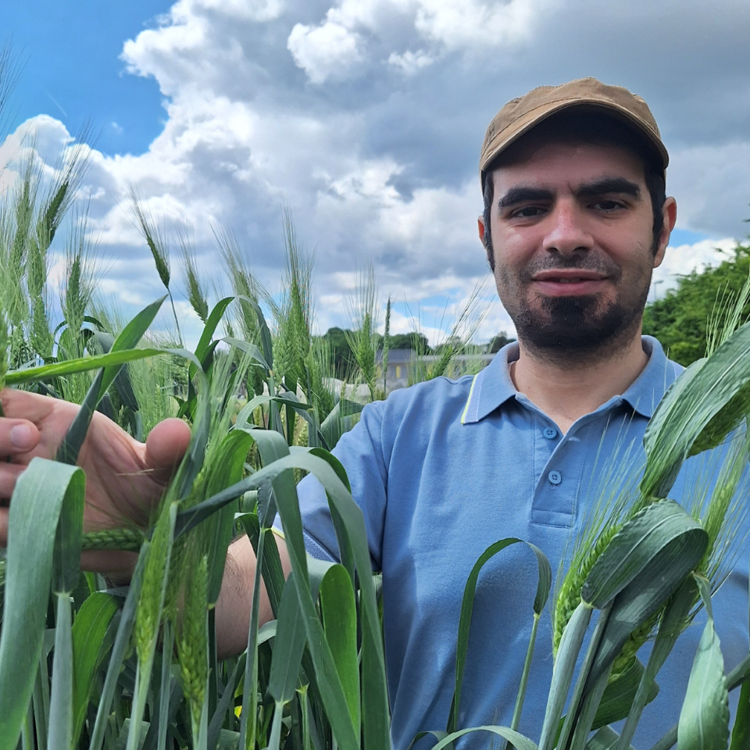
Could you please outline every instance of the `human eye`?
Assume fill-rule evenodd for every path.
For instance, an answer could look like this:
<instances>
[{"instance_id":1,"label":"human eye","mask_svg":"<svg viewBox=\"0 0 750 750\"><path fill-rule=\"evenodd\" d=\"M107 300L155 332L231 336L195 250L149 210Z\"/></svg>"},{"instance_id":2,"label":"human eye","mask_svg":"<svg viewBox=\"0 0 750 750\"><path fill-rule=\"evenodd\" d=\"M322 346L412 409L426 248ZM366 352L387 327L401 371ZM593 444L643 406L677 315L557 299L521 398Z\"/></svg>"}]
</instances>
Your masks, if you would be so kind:
<instances>
[{"instance_id":1,"label":"human eye","mask_svg":"<svg viewBox=\"0 0 750 750\"><path fill-rule=\"evenodd\" d=\"M592 204L592 207L599 211L606 213L613 213L625 208L625 204L619 200L608 198L603 198L596 201Z\"/></svg>"},{"instance_id":2,"label":"human eye","mask_svg":"<svg viewBox=\"0 0 750 750\"><path fill-rule=\"evenodd\" d=\"M510 218L517 218L521 219L534 218L543 214L545 209L541 206L535 205L527 205L514 209L510 214Z\"/></svg>"}]
</instances>

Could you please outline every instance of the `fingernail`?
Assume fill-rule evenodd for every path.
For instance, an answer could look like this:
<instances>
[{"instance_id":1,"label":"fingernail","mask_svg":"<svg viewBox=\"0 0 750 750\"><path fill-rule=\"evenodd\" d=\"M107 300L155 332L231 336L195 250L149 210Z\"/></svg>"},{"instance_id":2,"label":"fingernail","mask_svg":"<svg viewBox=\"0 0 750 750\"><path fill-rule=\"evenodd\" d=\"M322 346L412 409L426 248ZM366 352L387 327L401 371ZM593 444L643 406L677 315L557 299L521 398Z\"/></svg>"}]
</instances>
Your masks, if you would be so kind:
<instances>
[{"instance_id":1,"label":"fingernail","mask_svg":"<svg viewBox=\"0 0 750 750\"><path fill-rule=\"evenodd\" d=\"M16 448L21 450L31 448L33 439L31 429L26 425L17 425L12 427L10 433L11 444Z\"/></svg>"}]
</instances>

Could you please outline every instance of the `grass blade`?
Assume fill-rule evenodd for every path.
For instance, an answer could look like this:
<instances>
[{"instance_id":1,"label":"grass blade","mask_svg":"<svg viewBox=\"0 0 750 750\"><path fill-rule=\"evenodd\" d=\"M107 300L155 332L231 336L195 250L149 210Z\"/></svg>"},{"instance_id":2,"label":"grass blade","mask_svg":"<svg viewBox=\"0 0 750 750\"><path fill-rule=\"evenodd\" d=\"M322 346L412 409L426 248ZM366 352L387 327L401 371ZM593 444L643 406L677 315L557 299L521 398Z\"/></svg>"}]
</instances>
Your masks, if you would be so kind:
<instances>
[{"instance_id":1,"label":"grass blade","mask_svg":"<svg viewBox=\"0 0 750 750\"><path fill-rule=\"evenodd\" d=\"M103 687L100 693L99 704L90 743L90 750L101 750L119 674L127 651L130 645L130 638L135 621L136 609L142 586L144 565L152 542L146 541L142 546L121 614L120 621L112 651Z\"/></svg>"},{"instance_id":2,"label":"grass blade","mask_svg":"<svg viewBox=\"0 0 750 750\"><path fill-rule=\"evenodd\" d=\"M678 745L681 750L726 750L729 737L729 715L727 682L724 671L724 663L719 641L715 630L711 602L710 585L706 579L695 576L699 591L705 605L707 616L707 622L701 638L693 665L678 725Z\"/></svg>"},{"instance_id":3,"label":"grass blade","mask_svg":"<svg viewBox=\"0 0 750 750\"><path fill-rule=\"evenodd\" d=\"M522 735L506 727L488 725L465 729L451 733L444 737L432 747L432 750L442 750L453 743L457 739L468 734L483 731L496 735L509 742L518 750L537 750L537 746L534 742Z\"/></svg>"},{"instance_id":4,"label":"grass blade","mask_svg":"<svg viewBox=\"0 0 750 750\"><path fill-rule=\"evenodd\" d=\"M647 457L647 465L641 485L644 496L666 497L684 460L692 453L718 445L724 438L744 417L750 407L746 387L750 381L750 325L746 324L739 329L708 358L694 363L675 381L659 404L647 427L644 440Z\"/></svg>"},{"instance_id":5,"label":"grass blade","mask_svg":"<svg viewBox=\"0 0 750 750\"><path fill-rule=\"evenodd\" d=\"M551 584L551 569L548 559L538 548L517 538L507 538L490 545L482 554L473 567L464 589L457 640L455 681L454 694L447 730L450 733L457 731L460 706L461 691L468 647L468 642L476 588L481 569L494 556L506 548L517 543L524 543L536 554L538 568L538 583L534 603L534 616L540 615L546 604ZM523 703L523 696L519 691L519 702Z\"/></svg>"},{"instance_id":6,"label":"grass blade","mask_svg":"<svg viewBox=\"0 0 750 750\"><path fill-rule=\"evenodd\" d=\"M0 705L4 708L0 717L0 750L14 750L27 714L43 642L48 599L53 577L53 559L58 525L62 517L67 525L82 524L85 478L80 469L36 457L17 481L10 508L3 628L0 643Z\"/></svg>"},{"instance_id":7,"label":"grass blade","mask_svg":"<svg viewBox=\"0 0 750 750\"><path fill-rule=\"evenodd\" d=\"M73 741L74 721L73 688L74 680L73 671L72 616L70 594L59 592L56 596L57 604L57 615L55 623L55 641L53 657L52 686L50 700L50 711L47 746L51 750L69 750Z\"/></svg>"},{"instance_id":8,"label":"grass blade","mask_svg":"<svg viewBox=\"0 0 750 750\"><path fill-rule=\"evenodd\" d=\"M594 564L583 586L581 593L582 599L598 609L602 609L610 602L647 568L655 556L672 541L687 535L690 546L700 547L701 538L705 536L705 531L674 501L665 501L652 504L640 511L621 528ZM683 579L689 570L682 575Z\"/></svg>"},{"instance_id":9,"label":"grass blade","mask_svg":"<svg viewBox=\"0 0 750 750\"><path fill-rule=\"evenodd\" d=\"M172 503L163 506L153 534L144 569L143 584L137 607L134 635L134 639L138 660L138 668L136 674L136 684L131 712L131 729L128 734L128 750L135 750L140 735L139 731L145 707L166 591L173 542L177 503Z\"/></svg>"},{"instance_id":10,"label":"grass blade","mask_svg":"<svg viewBox=\"0 0 750 750\"><path fill-rule=\"evenodd\" d=\"M292 700L295 694L300 666L305 645L305 630L299 608L296 580L293 572L287 579L281 601L268 689L277 704L277 711Z\"/></svg>"},{"instance_id":11,"label":"grass blade","mask_svg":"<svg viewBox=\"0 0 750 750\"><path fill-rule=\"evenodd\" d=\"M676 513L674 519L681 519L679 523L664 525L666 531L663 538L646 532L643 547L638 549L638 555L630 561L640 572L617 596L595 661L589 674L586 692L617 656L632 632L644 623L662 607L702 559L708 544L708 535L682 508L672 501L663 501L647 508L643 516L657 515L652 510L665 503L669 504ZM632 520L619 533L630 537L626 530L630 527L634 530L632 538L624 540L638 546L639 527L631 526ZM606 599L608 592L595 586L591 589L601 592L603 597L599 601ZM607 555L608 549L597 562Z\"/></svg>"},{"instance_id":12,"label":"grass blade","mask_svg":"<svg viewBox=\"0 0 750 750\"><path fill-rule=\"evenodd\" d=\"M619 735L614 730L607 726L600 728L598 732L586 743L585 750L615 750L619 741ZM634 750L629 744L625 750Z\"/></svg>"},{"instance_id":13,"label":"grass blade","mask_svg":"<svg viewBox=\"0 0 750 750\"><path fill-rule=\"evenodd\" d=\"M576 663L592 613L592 607L583 601L577 607L563 633L554 666L552 680L539 745L539 750L551 750L554 746L558 730L559 723L572 680Z\"/></svg>"},{"instance_id":14,"label":"grass blade","mask_svg":"<svg viewBox=\"0 0 750 750\"><path fill-rule=\"evenodd\" d=\"M105 354L84 357L46 365L10 371L6 377L6 385L21 385L64 375L74 374L99 369L103 367L115 367L130 362L166 353L171 350L152 348L145 348L141 349L131 349Z\"/></svg>"},{"instance_id":15,"label":"grass blade","mask_svg":"<svg viewBox=\"0 0 750 750\"><path fill-rule=\"evenodd\" d=\"M637 693L640 688L645 670L644 665L635 657L631 665L618 677L609 683L598 708L592 727L595 730L628 717L635 704ZM644 705L654 700L659 692L659 687L652 679L646 692L646 700Z\"/></svg>"},{"instance_id":16,"label":"grass blade","mask_svg":"<svg viewBox=\"0 0 750 750\"><path fill-rule=\"evenodd\" d=\"M319 589L319 594L324 630L347 700L355 731L360 729L360 685L357 646L357 624L355 594L351 579L346 569L341 565L334 565L325 573Z\"/></svg>"},{"instance_id":17,"label":"grass blade","mask_svg":"<svg viewBox=\"0 0 750 750\"><path fill-rule=\"evenodd\" d=\"M73 741L76 745L82 730L97 671L112 644L107 636L111 622L118 611L118 606L113 596L103 592L95 592L86 599L77 613L72 629L74 674L73 687L73 712L74 718Z\"/></svg>"},{"instance_id":18,"label":"grass blade","mask_svg":"<svg viewBox=\"0 0 750 750\"><path fill-rule=\"evenodd\" d=\"M731 742L729 750L744 750L750 746L750 681L746 681L742 686L738 703L737 711L731 737Z\"/></svg>"},{"instance_id":19,"label":"grass blade","mask_svg":"<svg viewBox=\"0 0 750 750\"><path fill-rule=\"evenodd\" d=\"M652 694L656 676L671 652L688 619L689 613L697 598L695 579L691 576L680 587L668 604L662 617L656 639L646 668L643 673L622 731L618 750L626 750L634 735L642 712Z\"/></svg>"},{"instance_id":20,"label":"grass blade","mask_svg":"<svg viewBox=\"0 0 750 750\"><path fill-rule=\"evenodd\" d=\"M208 556L208 587L207 602L210 607L216 604L222 584L228 548L232 540L234 515L236 508L229 504L208 521L209 525L205 530L207 540L206 552ZM242 430L233 430L222 440L216 460L216 465L212 466L207 487L209 495L214 493L221 486L238 481L242 477L249 448L253 441L251 436Z\"/></svg>"},{"instance_id":21,"label":"grass blade","mask_svg":"<svg viewBox=\"0 0 750 750\"><path fill-rule=\"evenodd\" d=\"M300 468L314 474L325 487L329 501L341 517L347 532L350 536L361 588L363 648L363 702L370 709L364 717L365 745L374 748L387 746L389 741L388 707L380 627L363 515L331 463L337 460L331 456L331 460L300 450L275 461L242 481L190 509L180 512L177 528L183 534L209 515L249 490L258 488L292 468ZM356 743L343 691L308 587L298 584L298 591L312 656L326 709L335 724L340 746L347 747ZM293 568L301 581L306 581L306 562L301 520L296 494L281 492L274 481L274 488ZM257 430L252 432L267 435L274 433Z\"/></svg>"}]
</instances>

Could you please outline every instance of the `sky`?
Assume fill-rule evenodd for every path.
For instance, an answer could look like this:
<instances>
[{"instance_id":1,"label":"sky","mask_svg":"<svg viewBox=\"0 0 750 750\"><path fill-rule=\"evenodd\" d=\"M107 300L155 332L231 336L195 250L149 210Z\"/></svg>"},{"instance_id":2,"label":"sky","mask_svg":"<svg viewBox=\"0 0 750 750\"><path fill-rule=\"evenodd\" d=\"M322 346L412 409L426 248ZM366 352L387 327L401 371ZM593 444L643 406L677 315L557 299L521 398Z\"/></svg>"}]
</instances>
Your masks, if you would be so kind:
<instances>
[{"instance_id":1,"label":"sky","mask_svg":"<svg viewBox=\"0 0 750 750\"><path fill-rule=\"evenodd\" d=\"M737 240L746 240L750 215L750 68L746 49L750 31L750 4L745 0L632 0L626 4L570 0L197 0L68 1L30 0L0 4L0 41L11 47L19 78L5 111L0 136L0 191L13 190L21 161L32 152L49 173L85 131L88 168L80 190L90 237L97 245L99 290L130 314L164 293L147 248L134 225L128 194L134 186L146 210L164 226L165 237L188 236L195 247L201 278L219 288L223 284L214 233L219 227L233 232L255 274L275 294L282 288L285 260L282 215L289 210L303 251L314 258L316 328L351 327L351 302L362 274L372 263L382 304L390 294L395 303L390 330L405 333L418 327L435 343L449 332L453 321L479 283L486 313L475 337L484 342L500 331L513 332L512 324L493 292L485 256L476 234L476 219L482 208L477 162L485 127L504 103L536 86L589 76L628 87L649 102L671 156L667 185L678 204L678 222L663 266L655 272L651 299L661 296L682 274L720 260ZM197 335L200 324L185 301L177 299L187 340ZM183 290L175 241L172 261L175 291Z\"/></svg>"}]
</instances>

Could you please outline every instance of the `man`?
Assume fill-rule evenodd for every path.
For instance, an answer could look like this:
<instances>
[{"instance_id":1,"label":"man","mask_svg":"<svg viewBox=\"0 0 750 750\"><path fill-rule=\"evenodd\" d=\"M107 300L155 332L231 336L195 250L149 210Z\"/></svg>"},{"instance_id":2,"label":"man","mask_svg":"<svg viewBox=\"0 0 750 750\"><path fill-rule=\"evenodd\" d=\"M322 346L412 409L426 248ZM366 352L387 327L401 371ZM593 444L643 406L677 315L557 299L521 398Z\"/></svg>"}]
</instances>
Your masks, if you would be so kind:
<instances>
[{"instance_id":1,"label":"man","mask_svg":"<svg viewBox=\"0 0 750 750\"><path fill-rule=\"evenodd\" d=\"M641 320L653 269L661 264L676 217L675 200L664 195L664 173L668 158L648 106L625 90L588 79L535 90L505 106L489 126L480 162L485 209L478 226L500 297L518 329L518 344L508 345L476 378L440 379L398 392L364 410L359 426L343 437L335 451L348 471L354 497L364 511L373 566L383 572L385 638L394 748L406 749L419 730L445 730L453 691L456 634L464 584L476 560L492 542L514 536L538 545L549 557L554 570L567 557L591 510L636 484L644 429L663 393L679 372L654 339L641 338ZM492 559L483 569L477 589L461 707L460 727L510 722L531 626L531 604L536 584L536 561L518 544ZM89 525L117 523L117 517L137 517L125 472L145 471L151 478L140 478L141 497L158 498L160 484L184 449L188 434L183 424L170 420L156 428L142 447L97 414L81 458L89 477ZM72 406L7 390L1 398L8 418L0 421L0 456L11 456L11 464L0 464L0 494L5 498L31 455L50 455L75 412ZM241 651L246 638L254 558L244 539L232 546L217 616L222 652ZM648 747L676 722L700 631L696 626L680 642L663 671L663 693L647 710L635 747ZM729 669L747 652L747 576L734 571L716 599L715 610ZM552 669L550 616L544 613L520 731L537 738ZM335 560L336 541L322 488L310 477L299 488L309 553ZM102 557L84 561L126 579L132 561ZM696 470L689 461L675 485L674 497L689 500ZM0 511L0 543L6 538L7 510ZM465 746L486 747L488 736L476 735Z\"/></svg>"}]
</instances>

